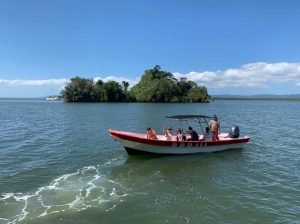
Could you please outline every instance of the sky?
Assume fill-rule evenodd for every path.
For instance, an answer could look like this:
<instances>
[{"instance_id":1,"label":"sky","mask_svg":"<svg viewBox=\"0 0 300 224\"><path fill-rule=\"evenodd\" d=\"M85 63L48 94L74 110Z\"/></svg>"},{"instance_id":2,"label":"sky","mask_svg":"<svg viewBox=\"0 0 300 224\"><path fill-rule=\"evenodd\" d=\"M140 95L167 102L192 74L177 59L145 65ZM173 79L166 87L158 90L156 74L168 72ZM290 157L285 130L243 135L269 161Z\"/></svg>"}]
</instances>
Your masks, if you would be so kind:
<instances>
[{"instance_id":1,"label":"sky","mask_svg":"<svg viewBox=\"0 0 300 224\"><path fill-rule=\"evenodd\" d=\"M59 93L70 79L76 76L95 79L122 81L128 81L131 86L136 85L145 71L159 64L162 70L173 73L176 78L185 77L207 87L209 95L230 94L244 95L265 94L300 94L300 0L253 0L249 1L235 0L147 0L0 0L0 97L41 97Z\"/></svg>"}]
</instances>

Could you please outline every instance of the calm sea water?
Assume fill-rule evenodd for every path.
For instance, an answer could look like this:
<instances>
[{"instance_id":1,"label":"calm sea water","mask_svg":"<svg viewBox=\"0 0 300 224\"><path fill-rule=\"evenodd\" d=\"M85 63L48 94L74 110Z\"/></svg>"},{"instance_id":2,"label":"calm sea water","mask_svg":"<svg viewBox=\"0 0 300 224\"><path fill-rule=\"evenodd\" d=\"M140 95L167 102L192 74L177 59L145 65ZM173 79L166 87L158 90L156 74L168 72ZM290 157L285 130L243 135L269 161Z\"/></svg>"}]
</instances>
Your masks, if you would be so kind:
<instances>
[{"instance_id":1,"label":"calm sea water","mask_svg":"<svg viewBox=\"0 0 300 224\"><path fill-rule=\"evenodd\" d=\"M139 104L135 103L97 104L72 104L60 102L47 102L43 100L7 100L1 99L0 107L0 223L190 223L300 223L300 151L299 134L300 120L299 116L300 102L268 101L217 101L207 104ZM241 135L251 136L252 140L243 149L231 150L219 153L159 157L147 156L129 157L121 146L109 137L108 128L140 132L144 132L146 127L150 126L160 132L164 126L171 125L176 128L176 123L171 123L163 117L175 114L217 114L221 119L222 130L226 131L234 124L240 125Z\"/></svg>"}]
</instances>

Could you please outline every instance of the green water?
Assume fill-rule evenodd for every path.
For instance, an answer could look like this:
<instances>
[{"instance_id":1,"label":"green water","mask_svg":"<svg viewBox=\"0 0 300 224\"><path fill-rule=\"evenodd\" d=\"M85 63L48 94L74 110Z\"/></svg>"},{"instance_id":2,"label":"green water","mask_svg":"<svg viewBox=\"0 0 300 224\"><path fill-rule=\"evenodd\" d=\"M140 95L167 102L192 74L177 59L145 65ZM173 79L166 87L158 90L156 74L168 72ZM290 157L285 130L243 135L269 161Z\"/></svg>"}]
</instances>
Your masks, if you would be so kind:
<instances>
[{"instance_id":1,"label":"green water","mask_svg":"<svg viewBox=\"0 0 300 224\"><path fill-rule=\"evenodd\" d=\"M1 99L0 107L0 223L190 223L300 223L300 154L299 133L300 121L299 116L300 102L276 101L217 101L207 104L69 104L61 102L49 102L42 100L19 100ZM233 125L239 125L242 136L247 135L253 138L243 149L233 150L218 153L161 157L147 156L129 157L121 146L109 137L108 128L137 132L145 132L145 128L150 126L160 132L168 125L177 126L163 117L175 114L203 114L208 115L217 114L221 119L222 130L226 131Z\"/></svg>"}]
</instances>

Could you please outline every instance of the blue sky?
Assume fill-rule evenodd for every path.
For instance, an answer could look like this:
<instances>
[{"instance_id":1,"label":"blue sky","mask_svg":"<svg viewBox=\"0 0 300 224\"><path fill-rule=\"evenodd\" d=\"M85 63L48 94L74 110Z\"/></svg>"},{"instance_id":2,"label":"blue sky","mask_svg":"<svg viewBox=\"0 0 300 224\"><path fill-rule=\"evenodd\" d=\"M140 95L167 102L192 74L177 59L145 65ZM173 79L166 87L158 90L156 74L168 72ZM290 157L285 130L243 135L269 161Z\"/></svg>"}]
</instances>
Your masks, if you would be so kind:
<instances>
[{"instance_id":1,"label":"blue sky","mask_svg":"<svg viewBox=\"0 0 300 224\"><path fill-rule=\"evenodd\" d=\"M132 85L136 84L144 71L158 64L164 70L174 73L175 77L185 76L201 85L207 86L210 94L242 94L246 95L267 93L286 94L300 93L300 28L300 1L282 0L273 1L267 0L240 1L236 0L178 1L112 0L108 1L76 0L1 0L0 15L0 97L40 97L58 92L69 79L78 75L83 77L107 80L113 79L117 81L126 80Z\"/></svg>"}]
</instances>

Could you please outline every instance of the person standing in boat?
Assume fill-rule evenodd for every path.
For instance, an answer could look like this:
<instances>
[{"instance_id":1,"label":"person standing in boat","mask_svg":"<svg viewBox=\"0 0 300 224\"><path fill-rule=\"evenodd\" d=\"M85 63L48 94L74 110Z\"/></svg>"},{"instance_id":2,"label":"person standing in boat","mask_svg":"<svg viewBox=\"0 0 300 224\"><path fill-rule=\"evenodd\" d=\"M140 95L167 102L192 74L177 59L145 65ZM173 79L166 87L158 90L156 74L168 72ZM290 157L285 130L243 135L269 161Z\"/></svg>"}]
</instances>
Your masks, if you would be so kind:
<instances>
[{"instance_id":1,"label":"person standing in boat","mask_svg":"<svg viewBox=\"0 0 300 224\"><path fill-rule=\"evenodd\" d=\"M192 127L189 127L188 132L190 135L191 136L190 139L187 140L194 141L198 141L199 139L199 137L196 131L194 131Z\"/></svg>"},{"instance_id":2,"label":"person standing in boat","mask_svg":"<svg viewBox=\"0 0 300 224\"><path fill-rule=\"evenodd\" d=\"M149 139L156 140L157 138L155 130L154 130L149 127L149 128L146 129L147 133L147 139Z\"/></svg>"},{"instance_id":3,"label":"person standing in boat","mask_svg":"<svg viewBox=\"0 0 300 224\"><path fill-rule=\"evenodd\" d=\"M220 123L217 116L215 115L213 115L212 119L211 119L209 124L209 128L212 133L213 137L213 140L219 140L220 128Z\"/></svg>"}]
</instances>

